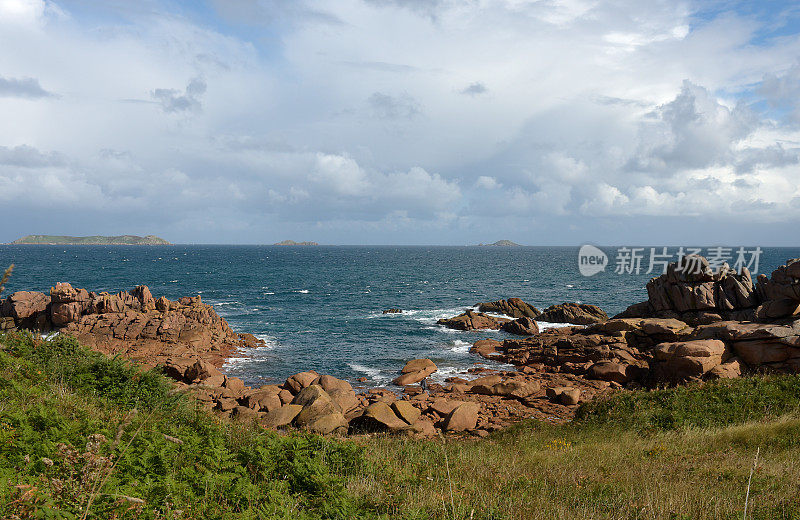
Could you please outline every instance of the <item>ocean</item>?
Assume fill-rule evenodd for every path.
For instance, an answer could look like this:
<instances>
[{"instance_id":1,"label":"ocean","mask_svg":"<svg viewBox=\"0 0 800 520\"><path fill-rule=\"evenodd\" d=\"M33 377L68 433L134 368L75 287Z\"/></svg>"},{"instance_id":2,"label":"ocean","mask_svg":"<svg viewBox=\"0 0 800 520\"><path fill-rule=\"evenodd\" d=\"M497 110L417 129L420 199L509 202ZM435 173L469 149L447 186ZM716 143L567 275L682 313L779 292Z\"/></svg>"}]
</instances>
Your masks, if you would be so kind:
<instances>
[{"instance_id":1,"label":"ocean","mask_svg":"<svg viewBox=\"0 0 800 520\"><path fill-rule=\"evenodd\" d=\"M433 379L440 381L478 365L495 366L468 351L472 343L480 338L506 338L505 333L492 331L466 332L449 330L436 325L437 319L452 316L480 302L519 297L541 308L568 301L596 304L612 315L646 298L645 283L657 273L615 274L614 268L616 248L605 248L611 265L603 272L587 278L578 273L578 247L303 246L227 246L203 245L143 246L0 246L0 267L13 263L17 266L4 294L19 290L47 291L60 280L90 290L116 292L147 284L155 297L166 296L171 299L199 294L238 332L251 332L265 341L266 346L228 360L224 370L251 385L278 383L298 371L311 369L353 381L365 376L365 387L388 385L408 359L428 357L440 367ZM768 274L787 259L800 257L800 248L764 248L759 258L759 272ZM401 308L402 314L382 314L388 308Z\"/></svg>"}]
</instances>

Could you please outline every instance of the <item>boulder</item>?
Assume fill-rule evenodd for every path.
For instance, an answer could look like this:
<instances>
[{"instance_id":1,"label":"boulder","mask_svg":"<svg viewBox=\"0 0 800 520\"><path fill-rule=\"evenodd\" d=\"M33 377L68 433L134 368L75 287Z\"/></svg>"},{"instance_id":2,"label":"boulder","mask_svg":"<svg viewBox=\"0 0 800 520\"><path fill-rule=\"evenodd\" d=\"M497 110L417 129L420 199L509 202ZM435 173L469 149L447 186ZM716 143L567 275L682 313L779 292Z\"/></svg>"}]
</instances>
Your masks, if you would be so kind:
<instances>
[{"instance_id":1,"label":"boulder","mask_svg":"<svg viewBox=\"0 0 800 520\"><path fill-rule=\"evenodd\" d=\"M51 301L50 297L41 292L23 291L17 291L6 298L0 307L0 315L6 317L10 317L18 321L24 320L33 317L37 314L46 310Z\"/></svg>"},{"instance_id":2,"label":"boulder","mask_svg":"<svg viewBox=\"0 0 800 520\"><path fill-rule=\"evenodd\" d=\"M444 417L448 415L456 408L461 405L466 403L463 401L448 400L441 398L435 400L429 405L430 410L435 412L439 415Z\"/></svg>"},{"instance_id":3,"label":"boulder","mask_svg":"<svg viewBox=\"0 0 800 520\"><path fill-rule=\"evenodd\" d=\"M595 379L623 384L633 381L642 375L642 369L635 365L612 361L599 361L591 366L588 372L589 379Z\"/></svg>"},{"instance_id":4,"label":"boulder","mask_svg":"<svg viewBox=\"0 0 800 520\"><path fill-rule=\"evenodd\" d=\"M399 386L411 385L424 379L436 371L437 369L436 365L429 359L417 359L407 362L401 371L401 375L392 381L393 383Z\"/></svg>"},{"instance_id":5,"label":"boulder","mask_svg":"<svg viewBox=\"0 0 800 520\"><path fill-rule=\"evenodd\" d=\"M286 404L274 410L269 411L262 420L262 425L267 428L274 428L286 426L293 422L293 421L302 410L304 406L295 404Z\"/></svg>"},{"instance_id":6,"label":"boulder","mask_svg":"<svg viewBox=\"0 0 800 520\"><path fill-rule=\"evenodd\" d=\"M709 370L705 375L709 379L733 379L742 376L743 368L742 364L738 358L734 357L723 363Z\"/></svg>"},{"instance_id":7,"label":"boulder","mask_svg":"<svg viewBox=\"0 0 800 520\"><path fill-rule=\"evenodd\" d=\"M579 325L586 325L603 322L609 319L606 313L596 306L587 304L582 304L567 302L558 305L554 305L544 310L538 317L538 321L554 323L567 323Z\"/></svg>"},{"instance_id":8,"label":"boulder","mask_svg":"<svg viewBox=\"0 0 800 520\"><path fill-rule=\"evenodd\" d=\"M313 383L320 375L314 371L307 371L305 372L301 372L291 376L285 381L284 388L291 391L294 394L296 394Z\"/></svg>"},{"instance_id":9,"label":"boulder","mask_svg":"<svg viewBox=\"0 0 800 520\"><path fill-rule=\"evenodd\" d=\"M372 431L398 431L408 428L409 424L398 416L390 405L382 401L378 401L367 406L360 417L354 420L354 428L361 430Z\"/></svg>"},{"instance_id":10,"label":"boulder","mask_svg":"<svg viewBox=\"0 0 800 520\"><path fill-rule=\"evenodd\" d=\"M540 390L540 383L533 381L529 382L518 379L511 379L504 381L496 381L494 379L485 380L484 383L473 384L470 388L470 393L485 395L495 395L510 398L521 399L532 395ZM495 376L499 380L499 376Z\"/></svg>"},{"instance_id":11,"label":"boulder","mask_svg":"<svg viewBox=\"0 0 800 520\"><path fill-rule=\"evenodd\" d=\"M349 426L347 420L344 415L338 412L335 412L324 415L318 416L306 423L304 427L311 432L323 435L334 434L346 434Z\"/></svg>"},{"instance_id":12,"label":"boulder","mask_svg":"<svg viewBox=\"0 0 800 520\"><path fill-rule=\"evenodd\" d=\"M269 412L281 408L283 404L280 399L277 392L270 390L265 390L259 389L245 397L245 405L250 408L256 411Z\"/></svg>"},{"instance_id":13,"label":"boulder","mask_svg":"<svg viewBox=\"0 0 800 520\"><path fill-rule=\"evenodd\" d=\"M341 414L342 410L338 406L321 386L313 384L299 391L291 404L301 405L303 408L294 421L299 427L308 427L322 416L333 414Z\"/></svg>"},{"instance_id":14,"label":"boulder","mask_svg":"<svg viewBox=\"0 0 800 520\"><path fill-rule=\"evenodd\" d=\"M468 331L473 330L488 329L497 330L505 323L511 321L510 319L494 317L482 313L471 310L465 312L452 318L440 319L437 323L446 327L458 330Z\"/></svg>"},{"instance_id":15,"label":"boulder","mask_svg":"<svg viewBox=\"0 0 800 520\"><path fill-rule=\"evenodd\" d=\"M487 358L499 353L500 348L503 344L499 341L490 339L483 339L474 343L470 349L470 352Z\"/></svg>"},{"instance_id":16,"label":"boulder","mask_svg":"<svg viewBox=\"0 0 800 520\"><path fill-rule=\"evenodd\" d=\"M459 405L451 411L444 421L443 426L445 430L457 432L476 429L480 407L478 403L468 402Z\"/></svg>"},{"instance_id":17,"label":"boulder","mask_svg":"<svg viewBox=\"0 0 800 520\"><path fill-rule=\"evenodd\" d=\"M219 384L214 386L221 386L224 382L224 376L215 366L208 362L203 360L198 360L185 371L185 378L187 382L204 382L210 378L215 380L219 380Z\"/></svg>"},{"instance_id":18,"label":"boulder","mask_svg":"<svg viewBox=\"0 0 800 520\"><path fill-rule=\"evenodd\" d=\"M328 393L335 403L339 405L340 409L344 412L351 410L360 404L352 387L348 382L329 375L321 375L312 383L319 385Z\"/></svg>"},{"instance_id":19,"label":"boulder","mask_svg":"<svg viewBox=\"0 0 800 520\"><path fill-rule=\"evenodd\" d=\"M783 343L773 340L766 339L762 340L740 341L732 343L732 348L736 355L750 367L755 367L766 364L770 364L784 362L791 358L800 357L800 349L790 347Z\"/></svg>"},{"instance_id":20,"label":"boulder","mask_svg":"<svg viewBox=\"0 0 800 520\"><path fill-rule=\"evenodd\" d=\"M703 376L708 371L721 364L726 353L726 346L722 341L716 340L692 340L694 341L663 343L658 345L652 350L655 360L660 362L660 368L666 379L673 381L682 381Z\"/></svg>"},{"instance_id":21,"label":"boulder","mask_svg":"<svg viewBox=\"0 0 800 520\"><path fill-rule=\"evenodd\" d=\"M792 317L800 315L800 300L796 300L787 298L766 301L755 310L755 318L761 321L767 321L782 318Z\"/></svg>"},{"instance_id":22,"label":"boulder","mask_svg":"<svg viewBox=\"0 0 800 520\"><path fill-rule=\"evenodd\" d=\"M241 396L245 390L245 386L243 381L239 378L235 377L225 376L223 387L231 391L232 395Z\"/></svg>"},{"instance_id":23,"label":"boulder","mask_svg":"<svg viewBox=\"0 0 800 520\"><path fill-rule=\"evenodd\" d=\"M488 312L510 316L514 318L521 318L526 317L534 320L538 318L540 312L537 308L518 298L508 298L510 299L483 303L477 305L479 312Z\"/></svg>"},{"instance_id":24,"label":"boulder","mask_svg":"<svg viewBox=\"0 0 800 520\"><path fill-rule=\"evenodd\" d=\"M243 422L249 422L257 420L259 416L258 415L257 411L245 406L236 406L232 411L232 418L238 421Z\"/></svg>"},{"instance_id":25,"label":"boulder","mask_svg":"<svg viewBox=\"0 0 800 520\"><path fill-rule=\"evenodd\" d=\"M539 328L537 322L531 318L527 317L522 317L506 323L501 326L501 330L512 334L521 335L534 335L539 333Z\"/></svg>"},{"instance_id":26,"label":"boulder","mask_svg":"<svg viewBox=\"0 0 800 520\"><path fill-rule=\"evenodd\" d=\"M417 407L413 406L410 402L402 400L392 402L391 406L397 416L404 420L404 421L410 425L416 423L422 413Z\"/></svg>"},{"instance_id":27,"label":"boulder","mask_svg":"<svg viewBox=\"0 0 800 520\"><path fill-rule=\"evenodd\" d=\"M382 311L383 314L389 314L402 313L402 310L400 309L395 308L391 308Z\"/></svg>"},{"instance_id":28,"label":"boulder","mask_svg":"<svg viewBox=\"0 0 800 520\"><path fill-rule=\"evenodd\" d=\"M577 405L580 399L581 390L577 388L560 386L558 387L551 387L546 389L546 396L552 400L568 406Z\"/></svg>"},{"instance_id":29,"label":"boulder","mask_svg":"<svg viewBox=\"0 0 800 520\"><path fill-rule=\"evenodd\" d=\"M492 395L502 396L503 397L521 399L529 396L539 391L540 389L540 384L535 381L527 381L514 379L513 379L498 383L492 386Z\"/></svg>"}]
</instances>

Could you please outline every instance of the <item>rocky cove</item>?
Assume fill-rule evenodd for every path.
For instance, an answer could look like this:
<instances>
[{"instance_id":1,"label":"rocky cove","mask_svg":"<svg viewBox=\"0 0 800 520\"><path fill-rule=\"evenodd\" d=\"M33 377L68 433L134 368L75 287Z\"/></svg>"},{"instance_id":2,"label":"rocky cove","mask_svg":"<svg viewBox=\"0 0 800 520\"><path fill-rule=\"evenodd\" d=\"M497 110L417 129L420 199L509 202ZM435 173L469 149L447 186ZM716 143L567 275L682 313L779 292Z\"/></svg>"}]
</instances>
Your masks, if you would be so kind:
<instances>
[{"instance_id":1,"label":"rocky cove","mask_svg":"<svg viewBox=\"0 0 800 520\"><path fill-rule=\"evenodd\" d=\"M4 331L24 329L73 335L82 344L109 355L118 355L161 370L198 399L199 404L236 420L257 421L267 428L304 428L324 435L384 431L432 437L438 431L481 437L526 417L555 423L570 420L579 404L619 391L641 390L717 378L734 378L762 372L800 373L800 260L790 260L771 274L753 280L746 268L737 273L724 266L714 273L703 257L687 257L647 284L648 299L611 318L595 305L566 303L541 310L517 298L481 303L474 309L440 321L440 326L460 330L504 330L520 337L502 340L482 339L472 344L471 352L490 360L514 365L514 370L470 368L470 378L450 377L441 385L427 379L438 369L430 359L411 359L399 369L393 387L360 389L357 381L350 382L313 371L299 371L280 384L250 387L220 370L225 359L261 345L251 334L234 332L223 318L197 296L172 300L154 297L145 285L115 294L91 292L58 282L48 293L17 291L2 301L0 325ZM540 331L536 321L572 324Z\"/></svg>"}]
</instances>

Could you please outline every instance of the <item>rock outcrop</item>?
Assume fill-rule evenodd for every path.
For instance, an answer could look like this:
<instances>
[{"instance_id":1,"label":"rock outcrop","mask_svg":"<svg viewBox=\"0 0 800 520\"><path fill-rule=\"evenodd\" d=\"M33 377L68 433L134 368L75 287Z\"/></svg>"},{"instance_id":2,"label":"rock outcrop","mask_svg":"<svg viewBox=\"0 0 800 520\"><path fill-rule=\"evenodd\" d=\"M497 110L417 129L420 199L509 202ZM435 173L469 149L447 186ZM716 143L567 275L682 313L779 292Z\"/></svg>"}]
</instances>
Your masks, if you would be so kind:
<instances>
[{"instance_id":1,"label":"rock outcrop","mask_svg":"<svg viewBox=\"0 0 800 520\"><path fill-rule=\"evenodd\" d=\"M552 323L567 323L577 325L587 325L602 322L608 320L607 314L598 307L594 305L566 302L561 304L552 306L545 309L539 316L537 320Z\"/></svg>"},{"instance_id":2,"label":"rock outcrop","mask_svg":"<svg viewBox=\"0 0 800 520\"><path fill-rule=\"evenodd\" d=\"M511 321L510 319L490 316L486 314L472 310L467 310L463 313L451 318L446 318L438 320L438 324L449 328L466 331L485 329L492 329L496 330L501 328L504 324Z\"/></svg>"},{"instance_id":3,"label":"rock outcrop","mask_svg":"<svg viewBox=\"0 0 800 520\"><path fill-rule=\"evenodd\" d=\"M682 258L680 262L670 264L666 273L649 281L647 285L648 300L631 306L616 317L648 317L677 318L694 325L727 320L768 322L800 316L800 259L793 259L773 272L770 279L762 273L754 283L746 266L738 274L725 264L714 273L704 257L691 255Z\"/></svg>"},{"instance_id":4,"label":"rock outcrop","mask_svg":"<svg viewBox=\"0 0 800 520\"><path fill-rule=\"evenodd\" d=\"M89 292L85 289L72 287L69 283L57 283L48 294L22 291L11 294L0 305L4 329L18 328L45 331L56 331L74 336L84 345L107 354L118 354L151 366L161 363L172 357L202 358L219 365L236 349L261 343L250 334L236 334L211 306L203 304L200 297L183 297L176 301L153 297L147 285L114 294Z\"/></svg>"},{"instance_id":5,"label":"rock outcrop","mask_svg":"<svg viewBox=\"0 0 800 520\"><path fill-rule=\"evenodd\" d=\"M519 298L508 298L510 299L476 304L479 312L488 312L507 315L513 318L521 318L526 317L535 320L539 317L540 311L532 305L525 302Z\"/></svg>"}]
</instances>

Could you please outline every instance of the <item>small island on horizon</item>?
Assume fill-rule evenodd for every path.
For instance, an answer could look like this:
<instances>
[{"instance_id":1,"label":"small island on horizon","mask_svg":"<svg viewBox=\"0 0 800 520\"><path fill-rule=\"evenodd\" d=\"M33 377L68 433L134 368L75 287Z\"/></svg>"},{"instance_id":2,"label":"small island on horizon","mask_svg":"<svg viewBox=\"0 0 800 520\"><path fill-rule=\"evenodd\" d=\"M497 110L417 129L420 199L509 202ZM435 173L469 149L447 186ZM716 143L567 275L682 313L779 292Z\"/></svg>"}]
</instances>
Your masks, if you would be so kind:
<instances>
[{"instance_id":1,"label":"small island on horizon","mask_svg":"<svg viewBox=\"0 0 800 520\"><path fill-rule=\"evenodd\" d=\"M297 242L292 240L286 240L279 242L272 244L278 246L316 246L320 245L316 242L310 241Z\"/></svg>"},{"instance_id":2,"label":"small island on horizon","mask_svg":"<svg viewBox=\"0 0 800 520\"><path fill-rule=\"evenodd\" d=\"M487 244L481 243L477 245L480 247L490 246L505 247L521 247L521 244L518 244L509 240L500 240L493 243Z\"/></svg>"},{"instance_id":3,"label":"small island on horizon","mask_svg":"<svg viewBox=\"0 0 800 520\"><path fill-rule=\"evenodd\" d=\"M172 245L171 243L155 235L147 235L143 237L134 235L108 236L84 236L38 235L28 235L9 243L13 245L29 244L44 245Z\"/></svg>"}]
</instances>

